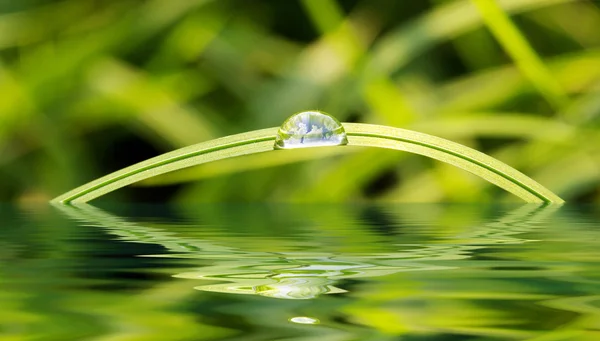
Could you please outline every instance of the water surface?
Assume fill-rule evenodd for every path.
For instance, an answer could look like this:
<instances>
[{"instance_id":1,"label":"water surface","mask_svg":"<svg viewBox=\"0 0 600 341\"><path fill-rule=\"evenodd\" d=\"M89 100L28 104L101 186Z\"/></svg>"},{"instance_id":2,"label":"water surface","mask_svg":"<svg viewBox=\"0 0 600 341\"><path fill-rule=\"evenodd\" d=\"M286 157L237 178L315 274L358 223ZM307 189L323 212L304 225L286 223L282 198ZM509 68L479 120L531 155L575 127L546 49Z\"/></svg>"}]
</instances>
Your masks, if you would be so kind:
<instances>
[{"instance_id":1,"label":"water surface","mask_svg":"<svg viewBox=\"0 0 600 341\"><path fill-rule=\"evenodd\" d=\"M115 204L99 206L48 206L22 207L0 206L0 340L408 340L600 340L600 210L591 207L448 205L210 205L164 206Z\"/></svg>"}]
</instances>

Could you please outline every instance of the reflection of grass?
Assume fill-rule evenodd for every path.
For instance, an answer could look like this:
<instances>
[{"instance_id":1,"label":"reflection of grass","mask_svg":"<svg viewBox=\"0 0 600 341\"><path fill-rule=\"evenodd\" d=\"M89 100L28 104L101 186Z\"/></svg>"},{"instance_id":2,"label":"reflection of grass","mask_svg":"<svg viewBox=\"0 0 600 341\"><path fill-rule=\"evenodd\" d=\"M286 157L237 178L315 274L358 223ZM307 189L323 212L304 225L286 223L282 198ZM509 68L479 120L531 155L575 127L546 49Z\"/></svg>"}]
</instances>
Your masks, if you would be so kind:
<instances>
[{"instance_id":1,"label":"reflection of grass","mask_svg":"<svg viewBox=\"0 0 600 341\"><path fill-rule=\"evenodd\" d=\"M242 131L277 125L293 112L317 107L342 119L398 126L429 132L452 139L465 115L476 116L491 127L461 132L460 142L495 156L529 174L566 199L588 198L600 201L597 191L600 175L588 135L595 132L600 107L597 97L600 17L597 2L561 0L515 0L479 1L483 16L470 0L440 1L428 7L421 2L399 2L392 8L362 0L350 9L333 0L300 2L306 13L275 9L261 12L262 1L242 17L231 6L248 6L232 1L176 1L167 5L157 0L140 4L132 0L99 4L85 0L66 0L37 6L30 2L13 2L0 17L0 167L5 180L0 185L0 199L47 198L117 167L105 164L102 154L124 144L122 135L150 144L158 153ZM275 155L258 155L254 167L236 168L224 163L196 173L204 181L186 186L178 198L200 197L205 200L272 198L290 197L306 202L325 188L331 189L321 197L331 201L363 199L373 183L388 184L377 195L386 200L456 200L473 201L492 198L487 185L471 181L469 176L410 157L379 157L377 150L343 155L339 161L296 159L294 165L278 162ZM539 126L534 134L523 130L515 120L502 118L516 113L570 126L574 138L558 137L540 146L539 136L552 136L555 124ZM302 40L278 29L287 21L299 27L316 26ZM357 174L342 176L347 165L367 165ZM424 184L419 194L410 190L413 179ZM190 173L170 183L196 179ZM441 118L451 126L446 132L437 119Z\"/></svg>"},{"instance_id":2,"label":"reflection of grass","mask_svg":"<svg viewBox=\"0 0 600 341\"><path fill-rule=\"evenodd\" d=\"M334 253L319 251L295 251L283 249L277 252L269 251L264 241L259 244L259 250L253 251L227 244L228 238L235 242L235 235L217 242L210 238L184 237L164 229L144 226L115 216L89 205L71 206L56 205L58 209L79 222L102 227L128 241L160 244L172 252L176 253L175 257L214 261L212 265L203 267L196 271L177 274L176 277L226 283L198 285L198 290L237 294L248 294L287 299L311 299L323 294L347 292L333 285L337 282L344 279L384 276L400 272L442 270L456 268L445 266L443 262L463 262L469 259L469 254L485 245L516 244L528 241L514 236L527 232L557 210L558 206L547 206L525 205L471 231L453 237L451 244L441 243L407 245L401 250L383 250L379 252L346 252ZM308 210L291 206L286 221L302 216L316 224L315 228L323 229L321 219L355 226L358 221L340 214L346 210L312 209ZM276 237L267 244L281 245L282 241ZM353 237L365 231L351 231ZM262 217L259 223L266 224L269 220ZM217 226L228 226L226 222L218 222ZM254 222L246 221L251 227Z\"/></svg>"},{"instance_id":3,"label":"reflection of grass","mask_svg":"<svg viewBox=\"0 0 600 341\"><path fill-rule=\"evenodd\" d=\"M547 335L555 336L585 333L584 329L598 313L593 307L595 296L568 299L563 296L594 292L591 285L585 290L559 292L555 286L568 279L573 261L557 263L551 255L556 253L554 247L530 239L547 235L551 222L566 219L556 213L558 206L525 205L490 219L484 212L487 206L471 207L409 206L380 207L390 226L399 228L397 239L392 231L379 241L369 240L369 236L378 233L370 229L368 220L361 219L357 207L328 209L322 207L304 208L292 205L256 213L256 206L237 211L226 205L219 214L210 206L198 212L198 206L190 212L195 218L165 225L155 221L143 223L132 222L86 205L76 206L55 206L83 225L98 226L128 242L152 243L165 246L171 253L163 256L187 259L185 265L195 260L204 266L175 276L199 281L199 290L232 294L246 294L282 298L314 298L315 305L303 314L317 317L326 325L336 325L331 319L341 313L346 320L362 325L355 333L380 333L384 335L443 334L475 335L480 337L525 339L543 336L555 327L546 325L545 314L557 314L556 309L584 314L570 318L566 326ZM182 281L182 286L173 282L143 293L169 300L173 306L190 299L182 294L196 282ZM253 312L261 306L272 319L280 304L259 300L241 298L245 302L236 308L228 305L230 313L236 309ZM348 295L341 295L332 301L318 295L341 292L353 282ZM287 223L273 236L273 219ZM472 259L472 255L493 256L494 260ZM138 298L120 301L139 307ZM296 301L292 303L310 307L310 300ZM147 325L144 314L140 314L138 324ZM327 252L345 247L349 248L344 252ZM550 313L539 306L554 307ZM269 252L270 247L278 248L278 252ZM513 252L523 253L515 259ZM350 326L339 325L342 331ZM285 219L277 218L285 213Z\"/></svg>"}]
</instances>

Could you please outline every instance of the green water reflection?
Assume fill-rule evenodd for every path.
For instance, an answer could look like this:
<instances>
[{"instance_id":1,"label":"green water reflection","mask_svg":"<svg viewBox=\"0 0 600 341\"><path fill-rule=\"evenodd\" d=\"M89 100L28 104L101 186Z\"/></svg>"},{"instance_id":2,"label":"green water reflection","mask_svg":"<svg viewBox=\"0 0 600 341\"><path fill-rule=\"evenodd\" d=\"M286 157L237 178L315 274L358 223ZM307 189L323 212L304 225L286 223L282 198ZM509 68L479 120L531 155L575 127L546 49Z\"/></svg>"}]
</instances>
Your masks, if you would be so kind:
<instances>
[{"instance_id":1,"label":"green water reflection","mask_svg":"<svg viewBox=\"0 0 600 341\"><path fill-rule=\"evenodd\" d=\"M91 206L65 206L16 209L4 207L0 271L0 340L284 340L413 340L600 340L600 241L597 223L599 211L589 208L525 205L521 206L435 205L375 206L214 205L176 207L120 205L101 209Z\"/></svg>"}]
</instances>

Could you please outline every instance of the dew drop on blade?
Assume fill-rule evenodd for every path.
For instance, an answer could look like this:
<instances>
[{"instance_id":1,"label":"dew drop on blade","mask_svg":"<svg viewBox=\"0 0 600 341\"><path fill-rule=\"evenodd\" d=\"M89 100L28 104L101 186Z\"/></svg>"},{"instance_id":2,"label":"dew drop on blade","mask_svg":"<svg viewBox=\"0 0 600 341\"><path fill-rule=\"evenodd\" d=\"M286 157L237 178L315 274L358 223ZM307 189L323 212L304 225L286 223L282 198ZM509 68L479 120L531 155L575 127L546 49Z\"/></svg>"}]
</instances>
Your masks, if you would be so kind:
<instances>
[{"instance_id":1,"label":"dew drop on blade","mask_svg":"<svg viewBox=\"0 0 600 341\"><path fill-rule=\"evenodd\" d=\"M305 111L296 114L288 118L281 126L278 131L274 147L276 149L288 149L327 146L346 145L348 142L345 130L341 123L333 117L325 113L317 111Z\"/></svg>"}]
</instances>

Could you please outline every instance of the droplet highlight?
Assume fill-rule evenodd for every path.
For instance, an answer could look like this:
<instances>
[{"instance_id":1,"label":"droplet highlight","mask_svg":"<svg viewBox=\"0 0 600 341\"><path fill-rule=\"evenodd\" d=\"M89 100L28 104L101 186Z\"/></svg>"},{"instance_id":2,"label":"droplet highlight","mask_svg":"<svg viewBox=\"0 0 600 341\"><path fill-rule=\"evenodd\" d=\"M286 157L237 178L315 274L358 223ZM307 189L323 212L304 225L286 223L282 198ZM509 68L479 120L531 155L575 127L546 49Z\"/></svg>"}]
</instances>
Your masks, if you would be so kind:
<instances>
[{"instance_id":1,"label":"droplet highlight","mask_svg":"<svg viewBox=\"0 0 600 341\"><path fill-rule=\"evenodd\" d=\"M301 324L318 324L320 321L317 319L309 317L301 316L297 316L299 317L294 317L289 319L290 322Z\"/></svg>"},{"instance_id":2,"label":"droplet highlight","mask_svg":"<svg viewBox=\"0 0 600 341\"><path fill-rule=\"evenodd\" d=\"M323 112L315 111L304 111L296 114L288 118L280 127L276 137L274 149L289 149L328 146L346 145L348 142L345 130L341 123L336 119L330 115Z\"/></svg>"}]
</instances>

